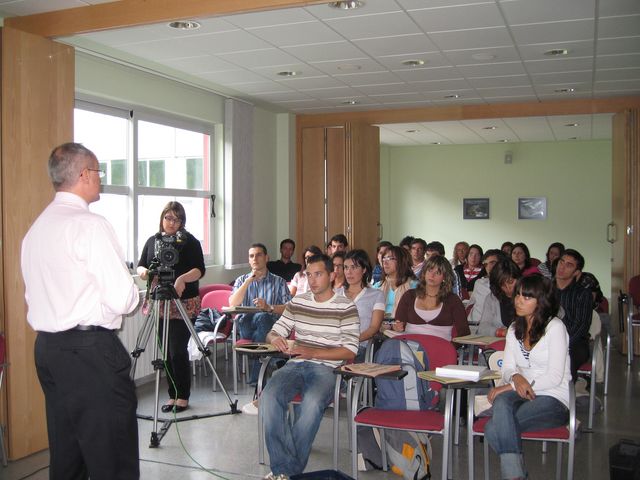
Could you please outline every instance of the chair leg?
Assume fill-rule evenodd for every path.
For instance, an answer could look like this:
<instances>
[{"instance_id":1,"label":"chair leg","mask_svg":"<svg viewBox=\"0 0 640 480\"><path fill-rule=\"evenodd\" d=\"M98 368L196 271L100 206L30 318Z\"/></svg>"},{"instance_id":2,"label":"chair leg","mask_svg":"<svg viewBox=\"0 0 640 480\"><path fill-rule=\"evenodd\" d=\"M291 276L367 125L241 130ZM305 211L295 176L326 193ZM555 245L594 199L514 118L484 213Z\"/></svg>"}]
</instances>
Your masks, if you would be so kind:
<instances>
[{"instance_id":1,"label":"chair leg","mask_svg":"<svg viewBox=\"0 0 640 480\"><path fill-rule=\"evenodd\" d=\"M2 457L2 463L3 467L7 467L8 465L8 455L5 442L4 439L5 427L4 425L0 425L0 454Z\"/></svg>"},{"instance_id":2,"label":"chair leg","mask_svg":"<svg viewBox=\"0 0 640 480\"><path fill-rule=\"evenodd\" d=\"M606 349L605 366L604 389L604 396L608 395L608 388L609 374L610 362L611 340L611 335L607 330Z\"/></svg>"},{"instance_id":3,"label":"chair leg","mask_svg":"<svg viewBox=\"0 0 640 480\"><path fill-rule=\"evenodd\" d=\"M381 449L383 471L388 471L388 465L386 449L386 442L385 433L384 429L379 429Z\"/></svg>"},{"instance_id":4,"label":"chair leg","mask_svg":"<svg viewBox=\"0 0 640 480\"><path fill-rule=\"evenodd\" d=\"M556 480L561 480L562 470L562 445L564 445L560 442L558 442L557 447L556 471Z\"/></svg>"},{"instance_id":5,"label":"chair leg","mask_svg":"<svg viewBox=\"0 0 640 480\"><path fill-rule=\"evenodd\" d=\"M541 450L542 450L542 454L546 454L547 452L547 442L543 440Z\"/></svg>"},{"instance_id":6,"label":"chair leg","mask_svg":"<svg viewBox=\"0 0 640 480\"><path fill-rule=\"evenodd\" d=\"M484 478L485 480L489 480L489 446L486 438L485 437L483 445L484 473Z\"/></svg>"},{"instance_id":7,"label":"chair leg","mask_svg":"<svg viewBox=\"0 0 640 480\"><path fill-rule=\"evenodd\" d=\"M595 407L595 401L596 383L595 370L592 370L590 377L591 381L591 385L589 399L588 423L588 431L592 431L593 423L593 419Z\"/></svg>"},{"instance_id":8,"label":"chair leg","mask_svg":"<svg viewBox=\"0 0 640 480\"><path fill-rule=\"evenodd\" d=\"M627 365L631 366L633 358L633 331L632 327L633 321L632 316L633 318L633 306L629 304L628 309L626 330L627 336L627 351L628 349L627 358Z\"/></svg>"}]
</instances>

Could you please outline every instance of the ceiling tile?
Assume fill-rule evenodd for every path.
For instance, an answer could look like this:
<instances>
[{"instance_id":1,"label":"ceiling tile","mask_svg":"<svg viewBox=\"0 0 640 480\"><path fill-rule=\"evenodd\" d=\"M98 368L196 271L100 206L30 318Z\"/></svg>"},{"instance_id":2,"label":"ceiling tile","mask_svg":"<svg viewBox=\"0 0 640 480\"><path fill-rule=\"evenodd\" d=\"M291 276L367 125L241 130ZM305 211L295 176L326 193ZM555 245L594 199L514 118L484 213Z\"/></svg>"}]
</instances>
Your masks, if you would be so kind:
<instances>
[{"instance_id":1,"label":"ceiling tile","mask_svg":"<svg viewBox=\"0 0 640 480\"><path fill-rule=\"evenodd\" d=\"M410 82L408 85L420 91L427 92L437 91L442 92L443 96L451 92L462 90L470 89L469 83L464 79L458 79L434 80L432 81L422 81Z\"/></svg>"},{"instance_id":2,"label":"ceiling tile","mask_svg":"<svg viewBox=\"0 0 640 480\"><path fill-rule=\"evenodd\" d=\"M425 97L431 100L438 101L454 102L458 100L464 101L468 99L473 98L478 96L474 89L466 88L464 89L454 89L440 90L424 91L422 92ZM451 98L444 98L448 95L452 95L453 94L459 95L459 99ZM468 86L465 81L465 85Z\"/></svg>"},{"instance_id":3,"label":"ceiling tile","mask_svg":"<svg viewBox=\"0 0 640 480\"><path fill-rule=\"evenodd\" d=\"M251 83L243 83L241 88L243 92L251 95L256 94L283 92L292 92L293 90L285 86L273 81L265 80Z\"/></svg>"},{"instance_id":4,"label":"ceiling tile","mask_svg":"<svg viewBox=\"0 0 640 480\"><path fill-rule=\"evenodd\" d=\"M478 88L476 89L477 93L484 98L491 97L500 97L531 96L536 94L532 86L526 85L521 86L508 86L500 87Z\"/></svg>"},{"instance_id":5,"label":"ceiling tile","mask_svg":"<svg viewBox=\"0 0 640 480\"><path fill-rule=\"evenodd\" d=\"M42 13L54 10L60 10L86 6L87 4L79 0L49 0L45 1L39 0L22 0L18 1L11 1L6 3L2 3L0 10L8 15L5 16L20 16L32 14Z\"/></svg>"},{"instance_id":6,"label":"ceiling tile","mask_svg":"<svg viewBox=\"0 0 640 480\"><path fill-rule=\"evenodd\" d=\"M409 82L417 82L450 79L460 79L462 76L456 67L439 67L435 68L423 68L408 70L400 70L393 72L403 80Z\"/></svg>"},{"instance_id":7,"label":"ceiling tile","mask_svg":"<svg viewBox=\"0 0 640 480\"><path fill-rule=\"evenodd\" d=\"M546 118L547 117L525 117L521 118L508 118L503 120L520 141L533 141L554 140L553 132Z\"/></svg>"},{"instance_id":8,"label":"ceiling tile","mask_svg":"<svg viewBox=\"0 0 640 480\"><path fill-rule=\"evenodd\" d=\"M292 78L279 80L279 82L286 86L302 91L307 90L323 88L341 87L345 84L329 76L319 76L317 77L304 78L306 77Z\"/></svg>"},{"instance_id":9,"label":"ceiling tile","mask_svg":"<svg viewBox=\"0 0 640 480\"><path fill-rule=\"evenodd\" d=\"M184 58L185 52L189 51L180 40L169 39L161 40L147 42L142 42L119 46L118 49L131 54L147 59L155 61L160 61L175 58ZM205 53L191 50L191 54Z\"/></svg>"},{"instance_id":10,"label":"ceiling tile","mask_svg":"<svg viewBox=\"0 0 640 480\"><path fill-rule=\"evenodd\" d=\"M530 74L543 73L550 73L570 71L591 70L593 67L593 57L584 57L574 58L566 57L564 58L559 58L540 60L533 60L525 61L525 68Z\"/></svg>"},{"instance_id":11,"label":"ceiling tile","mask_svg":"<svg viewBox=\"0 0 640 480\"><path fill-rule=\"evenodd\" d=\"M634 95L640 93L640 79L631 79L633 80L610 81L598 81L595 83L594 90L599 91L605 90L610 91L622 90L630 93L635 91Z\"/></svg>"},{"instance_id":12,"label":"ceiling tile","mask_svg":"<svg viewBox=\"0 0 640 480\"><path fill-rule=\"evenodd\" d=\"M640 80L640 67L635 68L611 69L598 69L596 72L596 81L623 80Z\"/></svg>"},{"instance_id":13,"label":"ceiling tile","mask_svg":"<svg viewBox=\"0 0 640 480\"><path fill-rule=\"evenodd\" d=\"M201 53L214 54L220 54L272 48L268 43L242 30L235 30L181 38L177 40L187 49Z\"/></svg>"},{"instance_id":14,"label":"ceiling tile","mask_svg":"<svg viewBox=\"0 0 640 480\"><path fill-rule=\"evenodd\" d=\"M218 54L218 57L227 62L240 66L252 69L267 67L272 67L279 71L278 66L300 64L300 61L295 57L279 49L273 48L266 48L268 49L252 50L248 51Z\"/></svg>"},{"instance_id":15,"label":"ceiling tile","mask_svg":"<svg viewBox=\"0 0 640 480\"><path fill-rule=\"evenodd\" d=\"M363 97L362 93L358 90L348 86L339 86L337 87L326 88L316 89L308 89L304 91L305 94L312 97L324 99L329 99L341 97L358 98Z\"/></svg>"},{"instance_id":16,"label":"ceiling tile","mask_svg":"<svg viewBox=\"0 0 640 480\"><path fill-rule=\"evenodd\" d=\"M231 23L242 28L250 28L268 26L273 26L312 21L316 19L308 12L302 8L292 8L288 9L281 9L266 11L232 15L225 18Z\"/></svg>"},{"instance_id":17,"label":"ceiling tile","mask_svg":"<svg viewBox=\"0 0 640 480\"><path fill-rule=\"evenodd\" d=\"M586 84L558 85L535 85L534 89L537 95L542 99L542 97L552 97L555 99L564 99L569 100L577 98L587 98L591 97L592 86L590 82ZM567 87L575 88L573 92L557 92L555 91Z\"/></svg>"},{"instance_id":18,"label":"ceiling tile","mask_svg":"<svg viewBox=\"0 0 640 480\"><path fill-rule=\"evenodd\" d=\"M415 34L421 33L419 29L406 13L402 12L395 12L382 14L341 18L339 19L328 20L327 24L346 38L350 40L387 37L400 35Z\"/></svg>"},{"instance_id":19,"label":"ceiling tile","mask_svg":"<svg viewBox=\"0 0 640 480\"><path fill-rule=\"evenodd\" d=\"M525 75L512 75L508 76L492 77L468 78L467 80L470 85L474 88L508 87L515 86L526 86L530 84L529 76Z\"/></svg>"},{"instance_id":20,"label":"ceiling tile","mask_svg":"<svg viewBox=\"0 0 640 480\"><path fill-rule=\"evenodd\" d=\"M508 22L513 25L518 24L537 23L551 21L594 18L595 10L595 0L537 0L533 1L529 0L500 0L500 6Z\"/></svg>"},{"instance_id":21,"label":"ceiling tile","mask_svg":"<svg viewBox=\"0 0 640 480\"><path fill-rule=\"evenodd\" d=\"M145 42L153 40L160 40L167 37L151 25L139 27L109 30L78 35L81 38L87 38L92 41L115 47L121 45L132 43Z\"/></svg>"},{"instance_id":22,"label":"ceiling tile","mask_svg":"<svg viewBox=\"0 0 640 480\"><path fill-rule=\"evenodd\" d=\"M599 15L603 17L636 14L640 14L640 3L636 0L607 0L599 2Z\"/></svg>"},{"instance_id":23,"label":"ceiling tile","mask_svg":"<svg viewBox=\"0 0 640 480\"><path fill-rule=\"evenodd\" d=\"M348 61L337 61L317 62L313 62L312 66L320 71L330 75L356 73L366 73L384 71L385 69L383 65L370 58L362 58Z\"/></svg>"},{"instance_id":24,"label":"ceiling tile","mask_svg":"<svg viewBox=\"0 0 640 480\"><path fill-rule=\"evenodd\" d=\"M635 67L640 66L640 53L635 53L633 54L609 55L598 55L597 60L597 68L616 68Z\"/></svg>"},{"instance_id":25,"label":"ceiling tile","mask_svg":"<svg viewBox=\"0 0 640 480\"><path fill-rule=\"evenodd\" d=\"M466 29L504 26L504 21L495 3L484 3L486 4L464 5L451 7L429 8L411 11L410 15L421 28L427 33L434 32L459 30Z\"/></svg>"},{"instance_id":26,"label":"ceiling tile","mask_svg":"<svg viewBox=\"0 0 640 480\"><path fill-rule=\"evenodd\" d=\"M371 95L370 98L373 98L382 103L399 102L428 102L424 95L420 93L394 93L396 94L376 95Z\"/></svg>"},{"instance_id":27,"label":"ceiling tile","mask_svg":"<svg viewBox=\"0 0 640 480\"><path fill-rule=\"evenodd\" d=\"M429 52L429 53L397 55L381 56L376 58L377 62L394 71L401 70L406 70L416 68L415 66L406 66L401 63L407 60L421 60L425 62L424 64L424 68L435 67L452 66L451 62L442 54L438 52Z\"/></svg>"},{"instance_id":28,"label":"ceiling tile","mask_svg":"<svg viewBox=\"0 0 640 480\"><path fill-rule=\"evenodd\" d=\"M359 86L387 84L398 83L399 78L391 72L385 71L384 72L366 73L357 73L345 75L334 75L334 78L344 83L355 87Z\"/></svg>"},{"instance_id":29,"label":"ceiling tile","mask_svg":"<svg viewBox=\"0 0 640 480\"><path fill-rule=\"evenodd\" d=\"M267 80L262 76L250 71L242 69L237 70L234 70L218 72L207 72L199 74L200 77L225 86L233 86L237 84L258 82Z\"/></svg>"},{"instance_id":30,"label":"ceiling tile","mask_svg":"<svg viewBox=\"0 0 640 480\"><path fill-rule=\"evenodd\" d=\"M588 83L592 81L592 71L580 71L578 72L562 72L538 74L534 74L531 76L535 85L542 85L546 84L555 85L563 84Z\"/></svg>"},{"instance_id":31,"label":"ceiling tile","mask_svg":"<svg viewBox=\"0 0 640 480\"><path fill-rule=\"evenodd\" d=\"M278 75L279 72L297 72L296 78L315 77L324 77L325 75L323 72L307 64L301 63L297 63L295 64L278 65L268 66L262 66L253 68L249 68L257 73L275 81L291 78L283 75Z\"/></svg>"},{"instance_id":32,"label":"ceiling tile","mask_svg":"<svg viewBox=\"0 0 640 480\"><path fill-rule=\"evenodd\" d=\"M438 32L429 35L432 41L443 50L457 50L499 47L512 45L511 37L505 27L496 27L492 28L476 29L460 31Z\"/></svg>"},{"instance_id":33,"label":"ceiling tile","mask_svg":"<svg viewBox=\"0 0 640 480\"><path fill-rule=\"evenodd\" d=\"M361 86L357 87L358 91L366 95L380 95L402 93L414 93L422 91L419 85L412 85L404 83L398 83L394 84L377 85Z\"/></svg>"},{"instance_id":34,"label":"ceiling tile","mask_svg":"<svg viewBox=\"0 0 640 480\"><path fill-rule=\"evenodd\" d=\"M183 30L171 28L169 27L167 22L149 25L148 28L154 33L162 36L162 38L176 38L205 35L211 33L218 33L228 31L233 31L238 30L238 27L228 22L222 18L216 17L212 18L196 19L200 26L199 28L192 30Z\"/></svg>"},{"instance_id":35,"label":"ceiling tile","mask_svg":"<svg viewBox=\"0 0 640 480\"><path fill-rule=\"evenodd\" d=\"M217 57L208 55L200 55L197 56L173 59L166 60L164 63L169 66L176 69L182 70L187 73L196 74L206 72L211 72L237 69L238 67Z\"/></svg>"},{"instance_id":36,"label":"ceiling tile","mask_svg":"<svg viewBox=\"0 0 640 480\"><path fill-rule=\"evenodd\" d=\"M322 23L317 21L311 22L248 29L252 34L278 47L301 45L312 43L316 44L321 43L339 41L344 40L341 36L333 30Z\"/></svg>"},{"instance_id":37,"label":"ceiling tile","mask_svg":"<svg viewBox=\"0 0 640 480\"><path fill-rule=\"evenodd\" d=\"M375 57L380 56L397 55L414 54L435 51L439 49L431 42L427 36L421 33L412 35L401 35L393 37L365 39L363 40L355 40L353 43L368 54Z\"/></svg>"},{"instance_id":38,"label":"ceiling tile","mask_svg":"<svg viewBox=\"0 0 640 480\"><path fill-rule=\"evenodd\" d=\"M447 7L480 4L495 4L494 0L429 0L428 5L430 7ZM407 10L419 10L425 8L425 0L396 0L401 6Z\"/></svg>"},{"instance_id":39,"label":"ceiling tile","mask_svg":"<svg viewBox=\"0 0 640 480\"><path fill-rule=\"evenodd\" d=\"M538 102L539 100L538 95L518 95L512 96L508 95L500 96L487 96L483 95L483 99L486 103L490 104L509 103L513 103Z\"/></svg>"},{"instance_id":40,"label":"ceiling tile","mask_svg":"<svg viewBox=\"0 0 640 480\"><path fill-rule=\"evenodd\" d=\"M277 92L265 93L256 95L256 97L264 101L271 102L294 101L313 100L312 96L296 91L289 91L287 92Z\"/></svg>"},{"instance_id":41,"label":"ceiling tile","mask_svg":"<svg viewBox=\"0 0 640 480\"><path fill-rule=\"evenodd\" d=\"M432 102L433 104L442 105L463 105L480 104L484 104L488 103L484 99L472 97L462 97L458 99L433 99Z\"/></svg>"},{"instance_id":42,"label":"ceiling tile","mask_svg":"<svg viewBox=\"0 0 640 480\"><path fill-rule=\"evenodd\" d=\"M592 41L595 30L595 23L593 19L581 20L541 23L537 24L517 25L512 26L511 29L517 44L530 44L556 42L583 41L583 40Z\"/></svg>"},{"instance_id":43,"label":"ceiling tile","mask_svg":"<svg viewBox=\"0 0 640 480\"><path fill-rule=\"evenodd\" d=\"M616 54L635 53L640 53L640 36L633 37L615 38L598 40L597 45L597 49L598 55Z\"/></svg>"},{"instance_id":44,"label":"ceiling tile","mask_svg":"<svg viewBox=\"0 0 640 480\"><path fill-rule=\"evenodd\" d=\"M526 74L525 70L521 62L506 62L504 63L493 63L458 66L456 69L466 77L477 77L500 76L511 75Z\"/></svg>"},{"instance_id":45,"label":"ceiling tile","mask_svg":"<svg viewBox=\"0 0 640 480\"><path fill-rule=\"evenodd\" d=\"M629 15L631 16L600 18L598 26L598 39L619 37L640 36L640 15Z\"/></svg>"},{"instance_id":46,"label":"ceiling tile","mask_svg":"<svg viewBox=\"0 0 640 480\"><path fill-rule=\"evenodd\" d=\"M325 43L321 44L297 46L283 47L283 49L301 60L308 62L335 61L338 60L346 60L364 58L363 52L358 49L348 42L343 42Z\"/></svg>"},{"instance_id":47,"label":"ceiling tile","mask_svg":"<svg viewBox=\"0 0 640 480\"><path fill-rule=\"evenodd\" d=\"M508 46L504 47L482 48L477 49L473 48L464 50L445 50L444 53L447 58L455 65L474 65L482 63L490 63L503 62L520 61L520 55L514 46ZM480 61L473 55L481 55L489 59L485 61Z\"/></svg>"}]
</instances>

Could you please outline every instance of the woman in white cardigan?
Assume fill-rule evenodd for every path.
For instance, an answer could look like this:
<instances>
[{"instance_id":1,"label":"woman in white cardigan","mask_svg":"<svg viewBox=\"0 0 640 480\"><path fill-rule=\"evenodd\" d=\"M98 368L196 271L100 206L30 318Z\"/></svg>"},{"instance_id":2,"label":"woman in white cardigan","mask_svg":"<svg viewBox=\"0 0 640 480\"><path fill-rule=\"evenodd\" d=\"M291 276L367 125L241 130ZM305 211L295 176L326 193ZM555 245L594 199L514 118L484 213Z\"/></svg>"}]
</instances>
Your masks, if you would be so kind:
<instances>
[{"instance_id":1,"label":"woman in white cardigan","mask_svg":"<svg viewBox=\"0 0 640 480\"><path fill-rule=\"evenodd\" d=\"M556 317L558 306L551 281L541 276L522 277L516 285L514 299L516 311L516 321L508 328L502 371L502 377L506 385L490 390L488 397L493 404L493 417L486 425L485 438L500 457L502 479L523 479L527 477L522 454L521 433L565 425L569 417L569 387L571 379L567 330L562 321Z\"/></svg>"}]
</instances>

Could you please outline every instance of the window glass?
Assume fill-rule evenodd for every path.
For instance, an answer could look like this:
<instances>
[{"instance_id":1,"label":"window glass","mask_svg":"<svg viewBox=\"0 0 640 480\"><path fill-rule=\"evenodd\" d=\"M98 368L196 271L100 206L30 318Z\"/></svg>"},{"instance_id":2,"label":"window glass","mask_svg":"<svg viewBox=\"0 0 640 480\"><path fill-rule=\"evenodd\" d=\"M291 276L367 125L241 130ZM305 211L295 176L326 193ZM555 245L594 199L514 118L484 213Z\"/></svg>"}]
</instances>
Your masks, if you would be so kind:
<instances>
[{"instance_id":1,"label":"window glass","mask_svg":"<svg viewBox=\"0 0 640 480\"><path fill-rule=\"evenodd\" d=\"M144 175L139 175L138 183L142 186L197 190L208 190L208 179L204 174L209 163L209 135L170 126L139 120L138 125L138 161L147 163L148 172Z\"/></svg>"},{"instance_id":2,"label":"window glass","mask_svg":"<svg viewBox=\"0 0 640 480\"><path fill-rule=\"evenodd\" d=\"M102 215L111 223L115 231L124 253L127 257L127 261L134 261L128 256L132 253L129 251L129 240L132 236L129 226L130 224L130 215L127 196L114 194L101 193L99 201L91 203L89 207L92 212Z\"/></svg>"},{"instance_id":3,"label":"window glass","mask_svg":"<svg viewBox=\"0 0 640 480\"><path fill-rule=\"evenodd\" d=\"M103 185L127 185L127 163L129 143L129 120L125 118L76 108L74 112L74 141L83 144L97 155L100 162L100 168L106 172L106 176L102 180Z\"/></svg>"}]
</instances>

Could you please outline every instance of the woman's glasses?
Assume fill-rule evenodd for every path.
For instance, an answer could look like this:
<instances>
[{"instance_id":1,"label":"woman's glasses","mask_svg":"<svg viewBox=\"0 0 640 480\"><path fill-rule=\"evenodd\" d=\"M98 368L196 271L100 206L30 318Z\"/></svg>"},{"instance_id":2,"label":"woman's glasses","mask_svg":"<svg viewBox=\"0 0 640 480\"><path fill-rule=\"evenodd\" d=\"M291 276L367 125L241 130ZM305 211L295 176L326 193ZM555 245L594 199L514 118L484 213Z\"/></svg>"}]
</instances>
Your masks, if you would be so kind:
<instances>
[{"instance_id":1,"label":"woman's glasses","mask_svg":"<svg viewBox=\"0 0 640 480\"><path fill-rule=\"evenodd\" d=\"M166 223L177 224L181 224L182 222L182 220L180 218L168 215L165 215L164 217L164 221L168 222Z\"/></svg>"}]
</instances>

